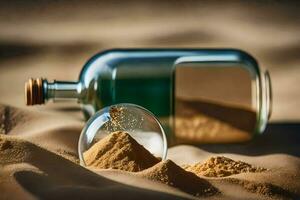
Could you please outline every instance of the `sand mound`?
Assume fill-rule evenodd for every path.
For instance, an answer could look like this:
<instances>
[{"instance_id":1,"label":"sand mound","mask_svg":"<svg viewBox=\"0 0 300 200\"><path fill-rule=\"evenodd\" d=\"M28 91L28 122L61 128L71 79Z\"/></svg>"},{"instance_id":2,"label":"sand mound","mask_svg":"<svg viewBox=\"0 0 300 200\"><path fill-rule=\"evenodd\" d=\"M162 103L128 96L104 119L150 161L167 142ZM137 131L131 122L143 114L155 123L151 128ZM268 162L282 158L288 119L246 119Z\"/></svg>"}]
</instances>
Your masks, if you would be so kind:
<instances>
[{"instance_id":1,"label":"sand mound","mask_svg":"<svg viewBox=\"0 0 300 200\"><path fill-rule=\"evenodd\" d=\"M17 163L24 162L27 160L31 159L32 155L33 154L31 153L36 151L36 146L28 142L21 140L13 138L3 135L0 134L0 164L4 165L7 164L12 164Z\"/></svg>"},{"instance_id":2,"label":"sand mound","mask_svg":"<svg viewBox=\"0 0 300 200\"><path fill-rule=\"evenodd\" d=\"M205 180L198 177L194 174L186 171L180 167L170 160L166 160L161 162L150 168L138 173L139 176L155 181L158 181L177 188L183 191L196 196L210 196L218 193L218 190Z\"/></svg>"},{"instance_id":3,"label":"sand mound","mask_svg":"<svg viewBox=\"0 0 300 200\"><path fill-rule=\"evenodd\" d=\"M159 159L154 156L149 152L141 145L132 138L128 133L124 132L117 131L112 133L106 137L102 139L96 143L88 150L83 154L85 162L87 166L92 167L104 169L116 169L134 172L140 171L148 168L154 165L159 162Z\"/></svg>"},{"instance_id":4,"label":"sand mound","mask_svg":"<svg viewBox=\"0 0 300 200\"><path fill-rule=\"evenodd\" d=\"M194 165L189 165L183 166L184 169L188 171L192 172L199 176L216 177L224 177L229 176L235 174L253 172L259 172L266 171L266 169L260 167L256 167L244 162L240 161L235 161L229 158L227 158L223 156L215 156L217 157L212 157L202 164L198 163Z\"/></svg>"}]
</instances>

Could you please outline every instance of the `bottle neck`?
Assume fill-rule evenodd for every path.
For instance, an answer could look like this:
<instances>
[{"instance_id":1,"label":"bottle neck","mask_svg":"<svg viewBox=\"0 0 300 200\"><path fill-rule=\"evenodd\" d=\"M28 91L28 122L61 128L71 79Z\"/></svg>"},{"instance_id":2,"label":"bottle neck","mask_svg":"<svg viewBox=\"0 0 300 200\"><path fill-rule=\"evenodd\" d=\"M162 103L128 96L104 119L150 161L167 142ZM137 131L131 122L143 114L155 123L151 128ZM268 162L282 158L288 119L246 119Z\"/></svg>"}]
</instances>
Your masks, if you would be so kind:
<instances>
[{"instance_id":1,"label":"bottle neck","mask_svg":"<svg viewBox=\"0 0 300 200\"><path fill-rule=\"evenodd\" d=\"M80 83L78 82L58 81L48 82L47 80L43 80L43 92L44 100L47 101L51 100L52 99L53 101L60 100L75 100L80 99L81 95L82 88Z\"/></svg>"},{"instance_id":2,"label":"bottle neck","mask_svg":"<svg viewBox=\"0 0 300 200\"><path fill-rule=\"evenodd\" d=\"M49 82L45 79L39 78L35 79L29 79L25 84L25 96L26 104L29 105L43 104L47 101L52 100L54 101L59 100L80 100L82 96L82 87L81 83L77 82L57 81Z\"/></svg>"}]
</instances>

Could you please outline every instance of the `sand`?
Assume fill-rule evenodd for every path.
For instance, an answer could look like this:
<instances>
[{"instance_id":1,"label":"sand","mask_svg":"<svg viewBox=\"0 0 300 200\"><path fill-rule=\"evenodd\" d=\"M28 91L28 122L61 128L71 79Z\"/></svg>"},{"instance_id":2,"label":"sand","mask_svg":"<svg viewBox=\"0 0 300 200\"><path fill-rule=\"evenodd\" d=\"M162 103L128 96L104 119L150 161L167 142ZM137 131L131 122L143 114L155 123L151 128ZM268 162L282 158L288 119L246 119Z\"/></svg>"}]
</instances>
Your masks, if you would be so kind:
<instances>
[{"instance_id":1,"label":"sand","mask_svg":"<svg viewBox=\"0 0 300 200\"><path fill-rule=\"evenodd\" d=\"M254 173L263 172L267 170L261 167L256 167L244 162L240 161L235 161L229 158L222 156L215 156L217 157L212 157L203 163L197 163L193 165L184 165L183 168L188 171L192 172L199 176L214 177L224 177L236 174L245 173Z\"/></svg>"},{"instance_id":2,"label":"sand","mask_svg":"<svg viewBox=\"0 0 300 200\"><path fill-rule=\"evenodd\" d=\"M225 178L233 175L246 173L250 174L267 172L269 170L262 167L254 166L248 163L238 160L238 161L222 156L214 156L202 163L201 162L191 165L186 164L181 167L177 165L171 160L159 161L142 146L137 143L129 134L123 131L118 131L110 134L93 145L84 153L84 157L86 164L90 169L95 171L103 169L116 169L130 172L134 175L159 183L165 184L197 197L221 196L220 190L212 184L229 184L241 187L246 191L258 195L265 196L271 198L295 198L297 194L268 182L255 181L251 181L243 179L233 178ZM221 178L212 180L203 177ZM147 162L150 160L154 160L154 162Z\"/></svg>"},{"instance_id":3,"label":"sand","mask_svg":"<svg viewBox=\"0 0 300 200\"><path fill-rule=\"evenodd\" d=\"M183 191L196 196L210 196L215 195L219 193L219 191L207 181L203 179L198 177L193 173L191 173L183 169L170 160L166 160L161 162L150 168L138 173L139 176L155 181L164 183L170 186L175 187Z\"/></svg>"},{"instance_id":4,"label":"sand","mask_svg":"<svg viewBox=\"0 0 300 200\"><path fill-rule=\"evenodd\" d=\"M211 196L218 193L218 190L215 188L208 182L194 174L183 169L170 160L162 161L158 164L159 160L142 146L135 141L129 134L123 131L117 131L112 133L111 133L90 147L87 151L83 153L83 156L86 166L91 167L92 170L107 169L116 169L131 172L138 172L136 175L153 181L160 182L179 189L195 196Z\"/></svg>"},{"instance_id":5,"label":"sand","mask_svg":"<svg viewBox=\"0 0 300 200\"><path fill-rule=\"evenodd\" d=\"M241 186L241 187L250 192L253 193L265 196L271 198L280 198L293 199L298 198L297 195L286 190L281 187L275 185L267 182L259 182L244 180L233 178L226 178L228 179L223 179L222 181Z\"/></svg>"},{"instance_id":6,"label":"sand","mask_svg":"<svg viewBox=\"0 0 300 200\"><path fill-rule=\"evenodd\" d=\"M124 192L129 199L137 199L144 195L150 196L148 198L166 197L178 199L187 195L159 185L159 189L156 184L142 179L142 180L132 177L132 179L142 183L142 186L134 186L138 184L124 184L117 180L111 180L122 173L117 172L107 178L92 172L59 155L27 141L10 136L1 135L0 168L1 183L0 181L1 199L70 199L68 198L77 199L87 198L90 199L97 199L100 197L106 199L117 199L124 198ZM164 194L161 190L172 192L174 194ZM150 192L149 188L155 188Z\"/></svg>"},{"instance_id":7,"label":"sand","mask_svg":"<svg viewBox=\"0 0 300 200\"><path fill-rule=\"evenodd\" d=\"M268 198L275 199L289 199L299 196L300 159L292 156L276 154L265 156L257 156L253 157L231 154L217 155L202 150L196 147L181 145L169 149L169 160L160 162L156 161L148 168L138 172L130 172L129 168L124 169L129 171L114 169L100 169L96 167L84 168L78 164L77 148L68 137L78 138L78 133L74 130L70 133L62 128L55 128L60 124L58 119L66 118L65 122L74 123L75 119L63 114L47 114L10 107L17 115L21 114L27 123L20 123L12 127L8 133L0 135L0 174L1 178L0 187L4 199L31 199L35 198L50 199L59 199L66 198L79 199L85 197L96 200L100 196L106 199L116 198L131 199L192 199L197 198L216 199L264 199ZM225 177L214 177L198 176L179 167L184 164L193 165L197 163L206 164L210 157L218 156L230 158L235 162L241 160L252 166L269 169L259 173L247 172L229 175ZM42 122L44 117L48 119L41 133L36 132L36 122ZM38 136L38 140L33 140L34 136ZM57 133L53 134L52 126ZM128 138L131 144L135 141ZM39 113L41 117L34 117ZM149 153L144 159L148 156L153 156ZM121 155L120 160L125 159ZM24 133L18 132L23 129ZM139 152L143 149L139 147ZM131 166L130 162L125 162Z\"/></svg>"},{"instance_id":8,"label":"sand","mask_svg":"<svg viewBox=\"0 0 300 200\"><path fill-rule=\"evenodd\" d=\"M103 169L116 169L133 172L141 171L150 167L151 167L159 162L159 159L154 156L141 145L132 138L129 134L125 132L118 131L110 134L96 143L83 154L83 156L85 163L88 167L93 167Z\"/></svg>"},{"instance_id":9,"label":"sand","mask_svg":"<svg viewBox=\"0 0 300 200\"><path fill-rule=\"evenodd\" d=\"M243 142L251 140L253 137L252 133L255 127L256 121L256 113L245 106L240 106L205 100L197 98L190 100L178 97L176 100L176 115L175 126L177 143L187 143L191 144L206 143L226 143Z\"/></svg>"}]
</instances>

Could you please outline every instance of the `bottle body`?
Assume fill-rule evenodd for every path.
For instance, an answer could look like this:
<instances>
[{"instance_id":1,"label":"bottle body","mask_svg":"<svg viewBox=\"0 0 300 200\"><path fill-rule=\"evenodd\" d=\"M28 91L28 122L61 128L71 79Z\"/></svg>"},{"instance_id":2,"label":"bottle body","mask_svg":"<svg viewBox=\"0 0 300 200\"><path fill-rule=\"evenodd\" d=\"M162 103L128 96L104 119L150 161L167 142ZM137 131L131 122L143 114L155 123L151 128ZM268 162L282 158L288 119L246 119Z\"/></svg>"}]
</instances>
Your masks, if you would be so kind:
<instances>
[{"instance_id":1,"label":"bottle body","mask_svg":"<svg viewBox=\"0 0 300 200\"><path fill-rule=\"evenodd\" d=\"M169 117L171 114L171 85L172 67L175 60L180 56L199 54L197 51L183 50L172 51L162 50L112 50L95 56L86 64L81 72L79 79L85 89L82 101L83 105L83 109L88 119L96 111L106 106L119 103L132 103L140 105L149 110L159 117Z\"/></svg>"},{"instance_id":2,"label":"bottle body","mask_svg":"<svg viewBox=\"0 0 300 200\"><path fill-rule=\"evenodd\" d=\"M266 116L269 111L264 102L269 98L265 94L263 75L260 71L255 60L247 54L238 50L226 49L116 49L97 54L88 61L83 68L80 74L78 82L64 82L64 88L59 92L55 93L61 87L48 86L52 84L44 84L44 96L49 99L57 97L64 98L64 93L69 98L78 99L87 120L98 110L109 105L121 103L130 103L142 106L154 113L160 119L170 139L175 135L174 132L176 113L176 95L178 84L176 81L176 68L179 64L199 63L210 69L212 63L218 67L229 64L233 66L237 63L239 64L238 68L243 68L247 73L250 80L251 101L249 106L254 113L254 122L253 128L248 135L254 135L254 133L262 132L267 121ZM196 91L198 86L194 85L194 91ZM193 81L186 78L185 82ZM214 77L209 80L218 80ZM197 69L203 69L203 67L197 67ZM218 118L214 114L213 119Z\"/></svg>"}]
</instances>

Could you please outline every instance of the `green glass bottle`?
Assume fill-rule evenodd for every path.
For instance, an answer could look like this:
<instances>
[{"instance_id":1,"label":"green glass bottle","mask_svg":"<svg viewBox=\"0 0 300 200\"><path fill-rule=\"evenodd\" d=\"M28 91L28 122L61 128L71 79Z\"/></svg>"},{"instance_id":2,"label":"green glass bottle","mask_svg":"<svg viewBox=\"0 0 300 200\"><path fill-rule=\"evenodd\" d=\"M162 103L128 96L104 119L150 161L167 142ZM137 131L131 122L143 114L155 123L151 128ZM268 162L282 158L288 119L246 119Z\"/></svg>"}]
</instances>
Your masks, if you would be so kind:
<instances>
[{"instance_id":1,"label":"green glass bottle","mask_svg":"<svg viewBox=\"0 0 300 200\"><path fill-rule=\"evenodd\" d=\"M84 66L79 76L79 80L74 82L60 81L49 82L45 79L30 79L26 84L25 96L26 94L27 105L42 104L52 99L71 99L76 100L82 105L82 109L87 119L93 115L98 110L106 106L119 103L133 103L144 107L154 113L163 123L168 132L172 132L176 107L175 103L176 83L176 67L184 63L197 63L201 65L206 64L207 68L212 64L220 66L228 63L234 65L238 64L248 72L253 86L255 90L251 89L252 93L257 95L254 104L256 123L254 132L262 132L266 124L270 106L266 105L269 98L265 94L265 84L261 80L264 74L261 73L255 60L249 55L243 51L231 49L115 49L100 53L92 57Z\"/></svg>"}]
</instances>

